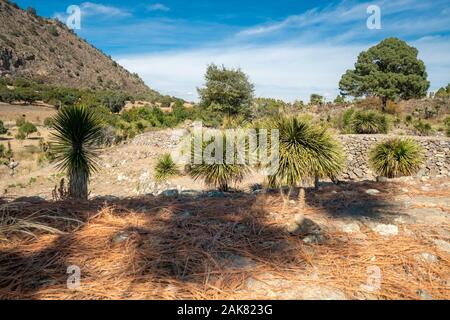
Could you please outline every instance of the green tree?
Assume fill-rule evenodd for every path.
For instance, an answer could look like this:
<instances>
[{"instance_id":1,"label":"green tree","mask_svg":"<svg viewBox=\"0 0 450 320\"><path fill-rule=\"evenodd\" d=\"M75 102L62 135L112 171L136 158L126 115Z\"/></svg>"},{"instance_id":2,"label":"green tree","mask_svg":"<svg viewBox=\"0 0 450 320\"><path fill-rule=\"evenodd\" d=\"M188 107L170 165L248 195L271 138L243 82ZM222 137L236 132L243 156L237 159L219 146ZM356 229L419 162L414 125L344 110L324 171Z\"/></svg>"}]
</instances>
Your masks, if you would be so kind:
<instances>
[{"instance_id":1,"label":"green tree","mask_svg":"<svg viewBox=\"0 0 450 320\"><path fill-rule=\"evenodd\" d=\"M313 94L310 95L310 104L313 105L322 105L324 102L324 97L321 95L313 93Z\"/></svg>"},{"instance_id":2,"label":"green tree","mask_svg":"<svg viewBox=\"0 0 450 320\"><path fill-rule=\"evenodd\" d=\"M221 68L213 64L208 66L205 78L206 82L205 87L197 89L201 100L201 105L205 108L223 113L228 115L249 114L253 98L254 86L250 83L246 74L239 69L226 69L223 65Z\"/></svg>"},{"instance_id":3,"label":"green tree","mask_svg":"<svg viewBox=\"0 0 450 320\"><path fill-rule=\"evenodd\" d=\"M424 62L417 58L418 54L418 50L410 46L405 42L396 38L387 38L375 46L359 54L354 70L347 70L340 80L339 85L342 95L349 95L357 97L364 96L378 96L382 101L384 109L388 100L419 98L426 96L427 91L429 87L429 83Z\"/></svg>"},{"instance_id":4,"label":"green tree","mask_svg":"<svg viewBox=\"0 0 450 320\"><path fill-rule=\"evenodd\" d=\"M445 87L443 87L439 88L435 94L435 97L440 98L449 98L450 96L450 84L449 84Z\"/></svg>"},{"instance_id":5,"label":"green tree","mask_svg":"<svg viewBox=\"0 0 450 320\"><path fill-rule=\"evenodd\" d=\"M69 187L68 192L70 197L81 199L87 199L88 195L88 183L90 175L97 170L97 164L96 160L98 148L97 142L101 135L102 125L95 111L83 106L62 107L54 119L53 126L54 132L52 133L51 150L58 164L59 169L67 171L69 178Z\"/></svg>"}]
</instances>

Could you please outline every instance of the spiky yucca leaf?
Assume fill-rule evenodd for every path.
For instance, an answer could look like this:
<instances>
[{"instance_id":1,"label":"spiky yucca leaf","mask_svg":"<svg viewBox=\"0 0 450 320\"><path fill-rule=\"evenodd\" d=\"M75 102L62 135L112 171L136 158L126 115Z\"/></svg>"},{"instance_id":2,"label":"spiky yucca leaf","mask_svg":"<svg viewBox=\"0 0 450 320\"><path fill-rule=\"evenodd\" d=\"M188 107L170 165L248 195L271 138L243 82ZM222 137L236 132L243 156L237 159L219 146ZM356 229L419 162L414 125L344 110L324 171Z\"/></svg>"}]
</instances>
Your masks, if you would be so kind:
<instances>
[{"instance_id":1,"label":"spiky yucca leaf","mask_svg":"<svg viewBox=\"0 0 450 320\"><path fill-rule=\"evenodd\" d=\"M414 139L406 139L392 138L378 144L369 152L369 161L372 168L378 175L390 178L402 176L408 176L417 173L424 161L424 153L422 148Z\"/></svg>"},{"instance_id":2,"label":"spiky yucca leaf","mask_svg":"<svg viewBox=\"0 0 450 320\"><path fill-rule=\"evenodd\" d=\"M162 181L166 180L171 177L178 175L180 172L176 164L169 153L166 153L159 158L155 167L155 171L154 176L157 181Z\"/></svg>"},{"instance_id":3,"label":"spiky yucca leaf","mask_svg":"<svg viewBox=\"0 0 450 320\"><path fill-rule=\"evenodd\" d=\"M269 122L270 128L279 130L279 165L274 175L269 176L269 184L275 186L285 184L289 186L295 186L304 181L310 181L317 177L334 177L339 174L343 167L345 158L341 145L327 130L305 119L283 116L275 118Z\"/></svg>"},{"instance_id":4,"label":"spiky yucca leaf","mask_svg":"<svg viewBox=\"0 0 450 320\"><path fill-rule=\"evenodd\" d=\"M374 134L387 133L389 130L389 122L387 117L374 111L357 111L353 116L351 123L351 127L354 132L360 134Z\"/></svg>"},{"instance_id":5,"label":"spiky yucca leaf","mask_svg":"<svg viewBox=\"0 0 450 320\"><path fill-rule=\"evenodd\" d=\"M50 145L59 169L67 171L69 178L69 195L76 198L87 198L87 184L90 174L97 170L96 158L98 154L98 146L97 141L100 137L102 126L96 112L83 106L68 106L59 110L58 114L54 117L52 127L54 129Z\"/></svg>"}]
</instances>

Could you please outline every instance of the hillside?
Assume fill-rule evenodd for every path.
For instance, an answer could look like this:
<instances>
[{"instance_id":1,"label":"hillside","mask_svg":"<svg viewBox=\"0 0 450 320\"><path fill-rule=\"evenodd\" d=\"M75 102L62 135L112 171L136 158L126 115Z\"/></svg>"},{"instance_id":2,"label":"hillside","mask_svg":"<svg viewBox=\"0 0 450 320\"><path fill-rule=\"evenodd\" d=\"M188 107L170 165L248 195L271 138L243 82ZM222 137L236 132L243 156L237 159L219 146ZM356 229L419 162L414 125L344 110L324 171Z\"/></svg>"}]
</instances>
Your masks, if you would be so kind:
<instances>
[{"instance_id":1,"label":"hillside","mask_svg":"<svg viewBox=\"0 0 450 320\"><path fill-rule=\"evenodd\" d=\"M30 78L47 84L85 89L101 89L122 90L131 93L157 93L145 85L138 75L129 72L103 53L82 39L60 22L37 16L33 10L23 10L11 2L4 0L0 0L0 67L0 76Z\"/></svg>"}]
</instances>

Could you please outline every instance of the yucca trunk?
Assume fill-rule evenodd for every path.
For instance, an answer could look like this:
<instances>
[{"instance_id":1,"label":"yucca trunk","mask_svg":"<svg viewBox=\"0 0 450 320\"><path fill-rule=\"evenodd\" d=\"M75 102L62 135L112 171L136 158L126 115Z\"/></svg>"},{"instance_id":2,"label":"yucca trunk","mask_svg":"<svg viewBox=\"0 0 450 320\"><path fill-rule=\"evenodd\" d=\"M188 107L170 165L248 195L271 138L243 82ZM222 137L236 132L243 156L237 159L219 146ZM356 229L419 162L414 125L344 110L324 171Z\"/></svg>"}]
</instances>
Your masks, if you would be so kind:
<instances>
[{"instance_id":1,"label":"yucca trunk","mask_svg":"<svg viewBox=\"0 0 450 320\"><path fill-rule=\"evenodd\" d=\"M86 171L81 170L78 170L70 172L69 177L69 190L68 188L69 197L77 199L80 199L87 200L88 196L88 175Z\"/></svg>"}]
</instances>

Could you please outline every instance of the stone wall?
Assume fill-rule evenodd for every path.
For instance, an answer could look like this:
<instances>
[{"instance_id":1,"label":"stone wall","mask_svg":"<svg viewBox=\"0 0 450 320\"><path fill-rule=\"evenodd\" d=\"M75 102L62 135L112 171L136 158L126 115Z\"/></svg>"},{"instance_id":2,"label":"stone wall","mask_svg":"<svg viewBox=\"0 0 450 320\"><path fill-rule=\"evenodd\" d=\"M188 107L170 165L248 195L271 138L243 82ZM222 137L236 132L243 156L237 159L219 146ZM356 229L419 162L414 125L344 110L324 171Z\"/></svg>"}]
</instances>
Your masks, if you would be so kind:
<instances>
[{"instance_id":1,"label":"stone wall","mask_svg":"<svg viewBox=\"0 0 450 320\"><path fill-rule=\"evenodd\" d=\"M340 178L342 180L374 180L376 176L369 167L368 162L368 152L376 143L395 136L389 135L360 135L352 134L350 135L340 135L339 138L343 144L345 152L347 156L347 161L346 168ZM425 137L416 136L410 137L416 140L423 146L426 151L426 161L417 175L434 177L439 176L450 176L450 138L442 137ZM404 138L408 136L396 136L400 138Z\"/></svg>"}]
</instances>

